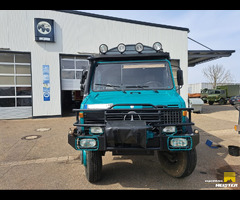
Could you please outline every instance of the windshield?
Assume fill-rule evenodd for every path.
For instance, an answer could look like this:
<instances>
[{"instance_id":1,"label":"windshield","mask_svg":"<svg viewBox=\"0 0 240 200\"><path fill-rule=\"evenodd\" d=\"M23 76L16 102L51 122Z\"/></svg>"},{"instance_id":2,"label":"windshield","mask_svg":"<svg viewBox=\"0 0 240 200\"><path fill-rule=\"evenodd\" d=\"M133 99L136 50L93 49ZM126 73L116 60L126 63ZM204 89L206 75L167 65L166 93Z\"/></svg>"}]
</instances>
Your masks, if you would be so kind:
<instances>
[{"instance_id":1,"label":"windshield","mask_svg":"<svg viewBox=\"0 0 240 200\"><path fill-rule=\"evenodd\" d=\"M169 67L168 62L163 62L157 61L159 62L143 63L100 63L96 68L94 76L93 87L93 91L105 91L120 90L143 89L149 90L166 89L172 89L173 85L172 78Z\"/></svg>"},{"instance_id":2,"label":"windshield","mask_svg":"<svg viewBox=\"0 0 240 200\"><path fill-rule=\"evenodd\" d=\"M214 90L208 90L208 94L214 94Z\"/></svg>"},{"instance_id":3,"label":"windshield","mask_svg":"<svg viewBox=\"0 0 240 200\"><path fill-rule=\"evenodd\" d=\"M224 91L218 90L209 90L209 94L224 94Z\"/></svg>"}]
</instances>

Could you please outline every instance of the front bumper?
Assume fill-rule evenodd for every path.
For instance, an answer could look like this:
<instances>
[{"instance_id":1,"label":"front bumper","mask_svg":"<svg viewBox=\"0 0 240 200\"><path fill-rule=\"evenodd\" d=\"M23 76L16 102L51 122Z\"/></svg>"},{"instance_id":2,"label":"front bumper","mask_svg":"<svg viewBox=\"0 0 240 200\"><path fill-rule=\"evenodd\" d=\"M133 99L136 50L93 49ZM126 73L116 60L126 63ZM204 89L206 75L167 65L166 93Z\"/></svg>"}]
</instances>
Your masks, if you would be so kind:
<instances>
[{"instance_id":1,"label":"front bumper","mask_svg":"<svg viewBox=\"0 0 240 200\"><path fill-rule=\"evenodd\" d=\"M133 150L142 151L154 150L165 151L184 151L193 149L199 142L199 134L193 133L191 125L195 124L191 122L191 108L158 108L153 105L153 108L139 109L107 109L101 110L79 109L75 110L77 113L77 122L73 125L77 126L75 133L69 134L68 137L68 142L75 150L104 151L129 151ZM93 139L95 146L89 147L85 147L81 146L80 141L86 139ZM177 126L176 132L168 134L162 132L163 128L167 126ZM89 130L90 127L101 127L104 132L100 134L92 134ZM78 112L83 112L85 117L89 117L85 121L87 124L78 119ZM189 111L189 118L182 118L182 111ZM173 141L184 141L184 145L177 145L173 146ZM102 112L104 119L104 123L99 123L99 118L101 118L100 112ZM94 122L96 119L97 115L98 123ZM151 118L147 117L151 115ZM122 120L118 120L122 118Z\"/></svg>"},{"instance_id":2,"label":"front bumper","mask_svg":"<svg viewBox=\"0 0 240 200\"><path fill-rule=\"evenodd\" d=\"M127 150L137 150L141 151L141 150L145 151L149 150L168 151L183 151L192 150L199 142L199 134L191 133L192 134L174 135L162 135L156 136L150 139L142 139L141 142L132 144L131 145L126 143L121 145L118 144L113 146L109 146L107 143L106 138L105 136L100 136L96 137L90 136L77 136L72 134L68 134L68 142L74 149L79 150L97 151L97 150L102 151L106 151ZM91 148L83 148L79 145L79 141L85 138L93 138L97 140L97 144L95 147ZM171 146L171 142L170 141L175 138L183 138L187 140L187 145L183 147L175 147ZM144 141L146 142L146 146L145 147L141 146Z\"/></svg>"}]
</instances>

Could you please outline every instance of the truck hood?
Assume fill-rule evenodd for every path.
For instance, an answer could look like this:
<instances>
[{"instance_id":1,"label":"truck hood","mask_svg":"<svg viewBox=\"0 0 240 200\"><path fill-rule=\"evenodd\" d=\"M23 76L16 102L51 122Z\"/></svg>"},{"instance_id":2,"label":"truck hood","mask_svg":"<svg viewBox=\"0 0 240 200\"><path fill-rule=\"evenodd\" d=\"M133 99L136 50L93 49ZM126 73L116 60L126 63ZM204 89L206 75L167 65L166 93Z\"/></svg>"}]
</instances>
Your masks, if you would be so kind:
<instances>
[{"instance_id":1,"label":"truck hood","mask_svg":"<svg viewBox=\"0 0 240 200\"><path fill-rule=\"evenodd\" d=\"M81 105L81 108L86 108L85 105L88 104L147 104L158 105L162 105L170 107L178 107L180 108L185 107L185 103L181 96L174 90L158 90L158 93L152 90L136 90L134 91L126 91L125 93L121 91L98 92L91 92L83 101Z\"/></svg>"}]
</instances>

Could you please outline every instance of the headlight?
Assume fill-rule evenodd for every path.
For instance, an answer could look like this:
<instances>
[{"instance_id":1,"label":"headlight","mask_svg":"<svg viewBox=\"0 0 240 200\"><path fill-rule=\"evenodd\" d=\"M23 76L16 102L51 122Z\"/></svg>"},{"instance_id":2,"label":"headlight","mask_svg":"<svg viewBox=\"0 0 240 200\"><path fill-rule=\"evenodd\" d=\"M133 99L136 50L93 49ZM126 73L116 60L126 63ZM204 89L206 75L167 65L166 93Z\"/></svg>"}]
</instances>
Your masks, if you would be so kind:
<instances>
[{"instance_id":1,"label":"headlight","mask_svg":"<svg viewBox=\"0 0 240 200\"><path fill-rule=\"evenodd\" d=\"M97 145L97 141L94 139L89 139L91 138L87 139L81 139L80 142L80 147L87 148L91 148L96 146Z\"/></svg>"},{"instance_id":2,"label":"headlight","mask_svg":"<svg viewBox=\"0 0 240 200\"><path fill-rule=\"evenodd\" d=\"M103 133L103 131L101 127L90 127L90 132L94 134L99 134Z\"/></svg>"},{"instance_id":3,"label":"headlight","mask_svg":"<svg viewBox=\"0 0 240 200\"><path fill-rule=\"evenodd\" d=\"M188 143L187 139L183 138L172 138L170 142L170 145L173 147L185 147L189 144Z\"/></svg>"},{"instance_id":4,"label":"headlight","mask_svg":"<svg viewBox=\"0 0 240 200\"><path fill-rule=\"evenodd\" d=\"M105 54L108 50L108 46L105 44L101 44L99 47L99 49L100 53Z\"/></svg>"},{"instance_id":5,"label":"headlight","mask_svg":"<svg viewBox=\"0 0 240 200\"><path fill-rule=\"evenodd\" d=\"M106 109L110 108L113 104L111 103L109 104L85 104L84 108L89 109Z\"/></svg>"},{"instance_id":6,"label":"headlight","mask_svg":"<svg viewBox=\"0 0 240 200\"><path fill-rule=\"evenodd\" d=\"M163 128L163 132L168 133L172 133L176 132L176 126L165 126L167 127Z\"/></svg>"}]
</instances>

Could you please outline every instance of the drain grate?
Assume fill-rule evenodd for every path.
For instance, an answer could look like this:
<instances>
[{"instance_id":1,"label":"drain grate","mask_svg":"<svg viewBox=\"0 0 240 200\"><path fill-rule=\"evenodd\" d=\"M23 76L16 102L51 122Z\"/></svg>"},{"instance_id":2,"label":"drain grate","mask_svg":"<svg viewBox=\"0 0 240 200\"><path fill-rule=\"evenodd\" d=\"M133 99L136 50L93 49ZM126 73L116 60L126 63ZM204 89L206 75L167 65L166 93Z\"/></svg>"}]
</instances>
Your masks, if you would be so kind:
<instances>
[{"instance_id":1,"label":"drain grate","mask_svg":"<svg viewBox=\"0 0 240 200\"><path fill-rule=\"evenodd\" d=\"M29 136L25 136L20 139L24 140L32 140L37 139L41 137L41 135L27 135Z\"/></svg>"}]
</instances>

